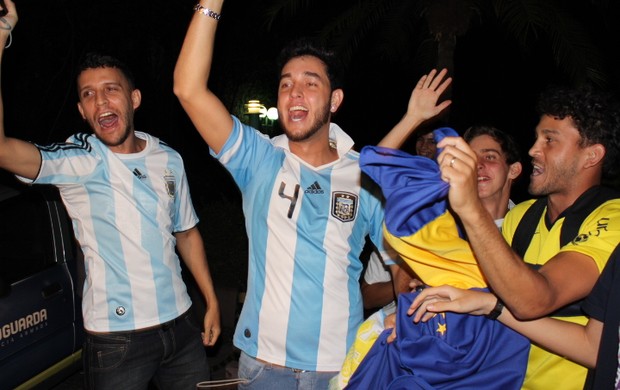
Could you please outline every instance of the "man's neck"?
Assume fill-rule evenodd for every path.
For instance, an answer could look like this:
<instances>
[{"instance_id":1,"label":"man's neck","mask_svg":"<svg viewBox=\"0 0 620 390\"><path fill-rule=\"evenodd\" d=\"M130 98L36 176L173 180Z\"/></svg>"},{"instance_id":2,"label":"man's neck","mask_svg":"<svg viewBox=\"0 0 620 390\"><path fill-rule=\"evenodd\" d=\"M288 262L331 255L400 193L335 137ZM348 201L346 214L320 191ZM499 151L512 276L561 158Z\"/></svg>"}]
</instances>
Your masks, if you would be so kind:
<instances>
[{"instance_id":1,"label":"man's neck","mask_svg":"<svg viewBox=\"0 0 620 390\"><path fill-rule=\"evenodd\" d=\"M113 146L109 146L109 148L112 152L120 154L129 154L138 153L142 151L146 146L146 140L137 137L134 131L132 132L125 141L121 145Z\"/></svg>"},{"instance_id":2,"label":"man's neck","mask_svg":"<svg viewBox=\"0 0 620 390\"><path fill-rule=\"evenodd\" d=\"M490 198L480 199L484 207L494 220L504 218L508 210L509 198L509 191L501 191Z\"/></svg>"},{"instance_id":3,"label":"man's neck","mask_svg":"<svg viewBox=\"0 0 620 390\"><path fill-rule=\"evenodd\" d=\"M547 197L547 216L550 222L554 223L560 215L577 201L577 199L589 189L601 183L591 183L590 185L581 187L567 193L559 193L549 194Z\"/></svg>"},{"instance_id":4,"label":"man's neck","mask_svg":"<svg viewBox=\"0 0 620 390\"><path fill-rule=\"evenodd\" d=\"M330 144L329 133L329 125L328 125L308 139L301 141L291 141L289 138L289 150L294 154L310 165L316 167L328 164L338 159L338 152L334 145Z\"/></svg>"},{"instance_id":5,"label":"man's neck","mask_svg":"<svg viewBox=\"0 0 620 390\"><path fill-rule=\"evenodd\" d=\"M317 167L330 163L338 159L338 155L337 150L330 145L329 141L324 141L320 144L315 142L299 142L289 141L289 147L291 152L312 166Z\"/></svg>"}]
</instances>

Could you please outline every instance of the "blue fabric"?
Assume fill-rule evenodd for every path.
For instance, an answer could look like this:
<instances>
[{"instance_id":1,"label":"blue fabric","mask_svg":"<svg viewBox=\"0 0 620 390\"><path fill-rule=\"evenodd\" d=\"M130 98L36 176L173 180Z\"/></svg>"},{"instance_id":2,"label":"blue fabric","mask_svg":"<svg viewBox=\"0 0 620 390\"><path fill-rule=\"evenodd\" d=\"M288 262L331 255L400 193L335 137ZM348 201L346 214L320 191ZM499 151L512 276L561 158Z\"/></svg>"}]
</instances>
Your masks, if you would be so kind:
<instances>
[{"instance_id":1,"label":"blue fabric","mask_svg":"<svg viewBox=\"0 0 620 390\"><path fill-rule=\"evenodd\" d=\"M525 376L530 346L527 339L498 322L483 317L452 313L439 314L426 323L414 324L406 312L417 293L400 294L396 319L397 339L389 345L386 340L392 330L382 333L350 379L346 389L520 389ZM361 169L380 185L385 198L385 225L390 234L401 239L421 236L428 254L435 247L438 251L425 268L431 272L454 277L453 286L466 275L461 269L464 263L476 265L474 256L469 247L456 259L445 254L457 249L463 240L452 239L452 235L438 234L438 225L456 222L439 217L447 214L447 198L449 185L442 180L439 167L433 160L391 149L376 147L366 147L361 151L360 162ZM393 246L414 270L420 260L413 250L420 247L404 244ZM436 141L458 134L449 128L443 128L434 131ZM467 272L479 275L479 269L473 268ZM402 244L399 239L389 244Z\"/></svg>"},{"instance_id":2,"label":"blue fabric","mask_svg":"<svg viewBox=\"0 0 620 390\"><path fill-rule=\"evenodd\" d=\"M390 333L390 328L382 333L353 375L346 389L519 389L523 381L528 358L530 344L527 339L498 322L485 317L448 313L438 315L428 322L415 324L406 312L418 292L399 295L396 329L398 338L392 343L388 344L386 340Z\"/></svg>"},{"instance_id":3,"label":"blue fabric","mask_svg":"<svg viewBox=\"0 0 620 390\"><path fill-rule=\"evenodd\" d=\"M360 168L380 185L386 199L385 212L385 223L389 231L396 236L408 236L416 232L429 222L435 219L446 211L449 185L441 179L441 173L438 165L434 160L420 156L413 156L403 151L382 147L366 146L360 151ZM447 127L434 130L434 137L437 142L447 136L459 136L456 131Z\"/></svg>"}]
</instances>

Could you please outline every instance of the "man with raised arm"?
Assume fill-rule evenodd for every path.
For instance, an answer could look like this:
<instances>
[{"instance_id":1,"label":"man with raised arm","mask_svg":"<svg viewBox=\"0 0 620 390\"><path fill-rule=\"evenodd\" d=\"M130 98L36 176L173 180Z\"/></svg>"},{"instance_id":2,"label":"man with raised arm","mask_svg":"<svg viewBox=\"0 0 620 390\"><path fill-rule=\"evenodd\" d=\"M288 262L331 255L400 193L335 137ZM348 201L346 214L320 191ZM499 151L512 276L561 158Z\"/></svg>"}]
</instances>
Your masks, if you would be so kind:
<instances>
[{"instance_id":1,"label":"man with raised arm","mask_svg":"<svg viewBox=\"0 0 620 390\"><path fill-rule=\"evenodd\" d=\"M363 316L359 279L363 267L359 258L367 234L384 257L382 238L383 212L378 192L369 187L370 181L362 177L352 139L330 120L345 98L333 54L307 41L297 41L283 50L280 60L277 108L283 135L270 139L232 116L216 95L208 88L216 30L224 0L203 0L197 4L175 69L174 90L186 112L214 155L231 173L242 193L249 247L248 290L234 338L234 344L242 350L239 366L239 376L248 381L239 388L271 389L276 388L327 388L328 380L338 372Z\"/></svg>"},{"instance_id":2,"label":"man with raised arm","mask_svg":"<svg viewBox=\"0 0 620 390\"><path fill-rule=\"evenodd\" d=\"M147 388L150 382L163 389L194 389L197 383L210 379L204 345L213 345L220 334L219 311L201 236L197 228L198 219L192 205L182 159L179 154L157 138L134 129L134 112L141 104L141 95L128 68L115 58L90 53L80 64L77 80L79 99L77 106L82 117L92 129L92 134L76 134L63 143L39 146L5 135L3 107L0 103L0 167L15 174L23 181L36 184L52 184L57 187L73 223L76 237L84 254L86 275L82 306L86 339L83 350L85 387L89 389L114 389ZM175 248L190 270L206 301L207 309L203 322L205 332L201 338L200 332L189 320L191 301L181 276L181 267ZM8 28L0 29L0 47L4 48L10 32L17 22L16 8L11 0L6 0L8 14L0 19Z\"/></svg>"}]
</instances>

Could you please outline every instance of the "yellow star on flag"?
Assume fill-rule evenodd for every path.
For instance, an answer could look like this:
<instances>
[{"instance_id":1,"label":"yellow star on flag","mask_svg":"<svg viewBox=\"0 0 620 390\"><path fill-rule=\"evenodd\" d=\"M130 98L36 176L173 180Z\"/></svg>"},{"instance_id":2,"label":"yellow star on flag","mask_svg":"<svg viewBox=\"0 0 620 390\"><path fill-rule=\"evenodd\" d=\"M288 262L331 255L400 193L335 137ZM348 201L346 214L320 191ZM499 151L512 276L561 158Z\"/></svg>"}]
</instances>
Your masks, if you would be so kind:
<instances>
[{"instance_id":1,"label":"yellow star on flag","mask_svg":"<svg viewBox=\"0 0 620 390\"><path fill-rule=\"evenodd\" d=\"M443 323L439 323L436 332L443 336L447 330L447 324Z\"/></svg>"}]
</instances>

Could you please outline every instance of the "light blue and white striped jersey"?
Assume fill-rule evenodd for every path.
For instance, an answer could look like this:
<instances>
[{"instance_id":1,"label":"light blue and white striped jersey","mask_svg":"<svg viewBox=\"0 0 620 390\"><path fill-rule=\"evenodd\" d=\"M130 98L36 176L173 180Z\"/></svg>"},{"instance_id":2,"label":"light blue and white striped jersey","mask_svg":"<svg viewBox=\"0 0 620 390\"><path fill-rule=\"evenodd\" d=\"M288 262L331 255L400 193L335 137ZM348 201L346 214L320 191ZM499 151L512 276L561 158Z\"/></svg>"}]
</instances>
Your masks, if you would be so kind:
<instances>
[{"instance_id":1,"label":"light blue and white striped jersey","mask_svg":"<svg viewBox=\"0 0 620 390\"><path fill-rule=\"evenodd\" d=\"M38 146L42 156L42 165L35 183L56 185L73 222L74 231L84 253L86 272L82 307L85 327L88 331L103 332L134 330L156 325L178 317L190 307L191 302L181 277L180 263L175 251L176 239L172 233L186 230L195 226L198 220L192 205L182 159L176 151L146 133L135 132L139 138L146 140L146 147L141 152L132 154L116 154L91 134L78 134L69 138L67 142L45 146Z\"/></svg>"},{"instance_id":2,"label":"light blue and white striped jersey","mask_svg":"<svg viewBox=\"0 0 620 390\"><path fill-rule=\"evenodd\" d=\"M377 247L382 249L382 230L383 212L378 191L369 191L373 183L361 173L358 163L359 154L352 150L353 142L337 125L331 123L330 138L336 145L339 156L337 161L318 167L311 166L290 152L286 135L270 139L233 117L234 128L226 144L216 157L231 173L243 195L243 205L249 242L249 256L248 289L234 338L235 345L251 356L276 364L299 369L318 371L339 371L363 317L359 278L363 267L359 257L365 242L365 237L369 235Z\"/></svg>"}]
</instances>

